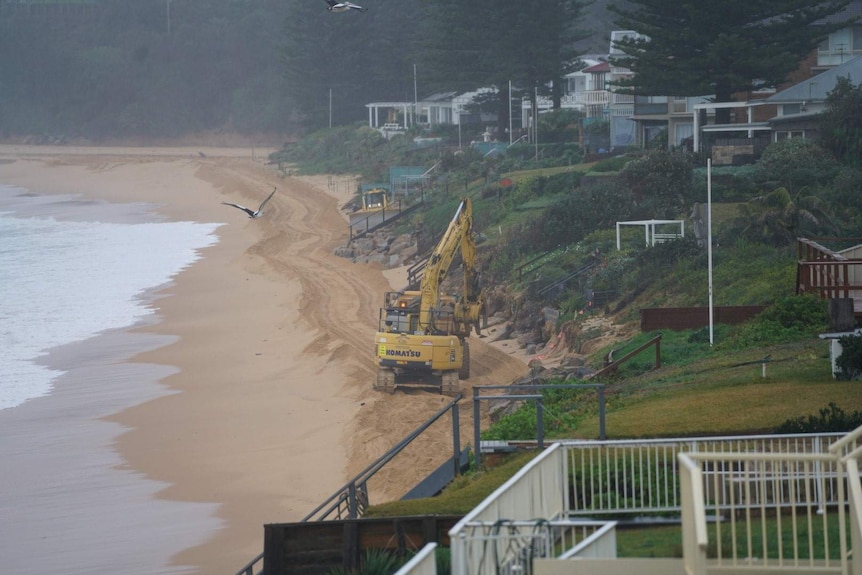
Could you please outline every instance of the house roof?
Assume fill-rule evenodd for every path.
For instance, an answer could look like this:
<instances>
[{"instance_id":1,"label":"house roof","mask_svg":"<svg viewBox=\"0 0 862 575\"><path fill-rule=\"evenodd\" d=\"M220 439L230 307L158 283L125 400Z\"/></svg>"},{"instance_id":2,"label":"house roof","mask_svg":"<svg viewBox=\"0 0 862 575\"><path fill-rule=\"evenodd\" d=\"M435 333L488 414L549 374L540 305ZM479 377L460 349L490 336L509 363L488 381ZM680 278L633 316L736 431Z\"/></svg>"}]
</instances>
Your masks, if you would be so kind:
<instances>
[{"instance_id":1,"label":"house roof","mask_svg":"<svg viewBox=\"0 0 862 575\"><path fill-rule=\"evenodd\" d=\"M855 85L862 84L862 56L858 56L838 66L833 67L794 85L767 98L766 102L772 104L825 101L829 92L834 89L839 77L847 77Z\"/></svg>"},{"instance_id":2,"label":"house roof","mask_svg":"<svg viewBox=\"0 0 862 575\"><path fill-rule=\"evenodd\" d=\"M772 126L788 123L796 123L810 121L816 121L820 115L820 111L816 112L804 112L796 114L777 116L768 120L768 124Z\"/></svg>"},{"instance_id":3,"label":"house roof","mask_svg":"<svg viewBox=\"0 0 862 575\"><path fill-rule=\"evenodd\" d=\"M454 91L444 92L436 93L421 99L425 102L451 101L459 93Z\"/></svg>"},{"instance_id":4,"label":"house roof","mask_svg":"<svg viewBox=\"0 0 862 575\"><path fill-rule=\"evenodd\" d=\"M595 73L610 72L610 64L606 60L595 65L589 67L582 70L582 72L587 73Z\"/></svg>"},{"instance_id":5,"label":"house roof","mask_svg":"<svg viewBox=\"0 0 862 575\"><path fill-rule=\"evenodd\" d=\"M602 58L606 58L608 56L604 55L605 56L582 56L578 59L583 65L584 67L573 71L566 74L565 77L569 78L575 76L584 74L587 69L596 65L604 61Z\"/></svg>"},{"instance_id":6,"label":"house roof","mask_svg":"<svg viewBox=\"0 0 862 575\"><path fill-rule=\"evenodd\" d=\"M831 25L834 24L842 24L854 19L862 18L862 0L851 0L851 1L845 8L845 9L835 14L833 14L815 22L815 24Z\"/></svg>"}]
</instances>

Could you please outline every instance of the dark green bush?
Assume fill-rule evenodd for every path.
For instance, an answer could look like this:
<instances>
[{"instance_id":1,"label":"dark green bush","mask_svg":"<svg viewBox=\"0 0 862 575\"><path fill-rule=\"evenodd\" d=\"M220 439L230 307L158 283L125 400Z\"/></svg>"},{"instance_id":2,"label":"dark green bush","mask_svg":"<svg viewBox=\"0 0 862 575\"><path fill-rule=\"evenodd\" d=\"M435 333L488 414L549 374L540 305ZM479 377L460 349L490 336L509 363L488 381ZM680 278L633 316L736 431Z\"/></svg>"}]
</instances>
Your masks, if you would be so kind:
<instances>
[{"instance_id":1,"label":"dark green bush","mask_svg":"<svg viewBox=\"0 0 862 575\"><path fill-rule=\"evenodd\" d=\"M819 415L812 415L789 419L774 429L774 433L782 434L812 433L843 432L851 431L862 425L862 413L856 411L848 415L834 403L830 403L827 407L819 410Z\"/></svg>"},{"instance_id":2,"label":"dark green bush","mask_svg":"<svg viewBox=\"0 0 862 575\"><path fill-rule=\"evenodd\" d=\"M841 370L837 375L840 379L847 380L852 380L859 379L862 374L862 336L848 335L839 338L839 342L842 348L842 352L840 356L836 358L836 366Z\"/></svg>"},{"instance_id":3,"label":"dark green bush","mask_svg":"<svg viewBox=\"0 0 862 575\"><path fill-rule=\"evenodd\" d=\"M806 338L826 330L828 325L828 303L816 297L807 295L795 296L780 298L772 305L739 328L724 346L733 349L738 349L789 342L802 338Z\"/></svg>"},{"instance_id":4,"label":"dark green bush","mask_svg":"<svg viewBox=\"0 0 862 575\"><path fill-rule=\"evenodd\" d=\"M681 152L668 152L664 150L653 150L641 158L628 162L618 175L621 185L630 190L634 205L630 208L633 218L674 218L691 206L695 199L693 195L694 183L692 158L689 154Z\"/></svg>"},{"instance_id":5,"label":"dark green bush","mask_svg":"<svg viewBox=\"0 0 862 575\"><path fill-rule=\"evenodd\" d=\"M801 138L790 138L769 145L755 165L758 181L763 189L785 187L795 193L805 187L815 187L828 184L836 175L839 163L822 146L812 140Z\"/></svg>"}]
</instances>

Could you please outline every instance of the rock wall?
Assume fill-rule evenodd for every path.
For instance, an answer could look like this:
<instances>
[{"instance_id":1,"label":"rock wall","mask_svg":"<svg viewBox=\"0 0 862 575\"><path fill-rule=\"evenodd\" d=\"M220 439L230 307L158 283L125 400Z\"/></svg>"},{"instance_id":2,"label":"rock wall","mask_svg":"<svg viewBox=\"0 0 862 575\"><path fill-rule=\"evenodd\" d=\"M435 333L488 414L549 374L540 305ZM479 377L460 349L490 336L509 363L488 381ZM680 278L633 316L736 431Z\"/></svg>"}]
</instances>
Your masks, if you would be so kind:
<instances>
[{"instance_id":1,"label":"rock wall","mask_svg":"<svg viewBox=\"0 0 862 575\"><path fill-rule=\"evenodd\" d=\"M351 259L356 263L366 263L373 262L378 263L387 268L394 268L415 263L418 251L417 235L410 233L396 235L386 230L379 230L369 235L356 239L344 246L340 246L334 250L334 255Z\"/></svg>"}]
</instances>

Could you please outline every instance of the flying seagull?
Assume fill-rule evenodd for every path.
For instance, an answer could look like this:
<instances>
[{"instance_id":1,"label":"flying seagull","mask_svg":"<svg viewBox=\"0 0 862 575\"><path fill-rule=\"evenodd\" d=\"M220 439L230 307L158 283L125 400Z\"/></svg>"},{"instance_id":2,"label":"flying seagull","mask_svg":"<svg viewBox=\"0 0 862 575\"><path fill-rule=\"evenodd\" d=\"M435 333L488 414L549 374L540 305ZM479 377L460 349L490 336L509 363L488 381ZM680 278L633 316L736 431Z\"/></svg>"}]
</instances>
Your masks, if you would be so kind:
<instances>
[{"instance_id":1,"label":"flying seagull","mask_svg":"<svg viewBox=\"0 0 862 575\"><path fill-rule=\"evenodd\" d=\"M328 10L331 12L343 12L353 10L364 12L368 9L352 3L348 1L325 0L328 5Z\"/></svg>"},{"instance_id":2,"label":"flying seagull","mask_svg":"<svg viewBox=\"0 0 862 575\"><path fill-rule=\"evenodd\" d=\"M247 213L251 219L257 219L263 215L263 208L276 192L276 188L274 188L267 198L260 204L259 208L255 211L251 209L238 204L226 202L222 202L223 204L235 207Z\"/></svg>"}]
</instances>

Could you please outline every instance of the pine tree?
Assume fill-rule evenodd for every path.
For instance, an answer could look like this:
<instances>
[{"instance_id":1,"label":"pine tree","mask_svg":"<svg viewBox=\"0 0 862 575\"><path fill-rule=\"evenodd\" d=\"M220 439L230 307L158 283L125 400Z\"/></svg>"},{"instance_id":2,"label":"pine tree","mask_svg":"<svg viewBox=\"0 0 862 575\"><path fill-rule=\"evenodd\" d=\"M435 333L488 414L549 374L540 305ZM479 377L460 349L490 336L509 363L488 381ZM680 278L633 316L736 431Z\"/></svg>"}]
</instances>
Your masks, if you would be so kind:
<instances>
[{"instance_id":1,"label":"pine tree","mask_svg":"<svg viewBox=\"0 0 862 575\"><path fill-rule=\"evenodd\" d=\"M493 86L498 89L497 108L498 123L502 128L508 124L508 82L520 93L532 98L537 93L553 98L559 108L564 74L573 70L579 55L574 44L590 35L580 28L587 3L580 0L536 0L526 3L521 0L496 0L490 3L470 3L457 0L432 0L425 3L426 28L422 48L423 74L433 86L464 91Z\"/></svg>"},{"instance_id":2,"label":"pine tree","mask_svg":"<svg viewBox=\"0 0 862 575\"><path fill-rule=\"evenodd\" d=\"M632 78L620 81L617 85L629 93L658 96L695 96L714 95L716 102L731 102L733 94L763 87L774 87L783 82L830 32L848 26L850 22L826 25L818 21L844 10L850 0L825 0L819 3L808 0L727 0L708 2L653 0L630 0L628 10L615 5L608 8L617 15L616 23L619 28L638 32L641 36L620 40L616 45L625 55L613 59L613 64L629 68L634 74Z\"/></svg>"}]
</instances>

